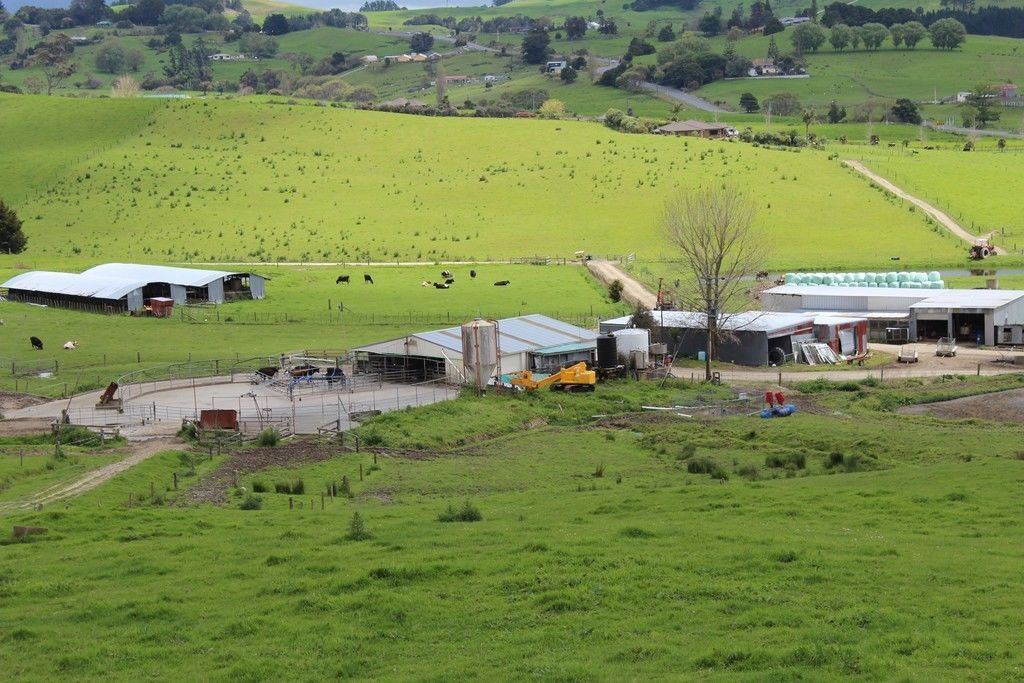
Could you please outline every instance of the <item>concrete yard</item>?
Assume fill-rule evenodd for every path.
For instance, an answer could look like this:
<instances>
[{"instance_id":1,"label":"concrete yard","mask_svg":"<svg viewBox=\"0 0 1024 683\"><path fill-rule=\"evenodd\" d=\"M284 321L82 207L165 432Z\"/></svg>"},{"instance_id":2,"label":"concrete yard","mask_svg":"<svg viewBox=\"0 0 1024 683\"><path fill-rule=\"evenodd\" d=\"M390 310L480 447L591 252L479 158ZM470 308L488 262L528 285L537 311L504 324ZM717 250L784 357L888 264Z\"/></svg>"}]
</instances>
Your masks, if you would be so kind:
<instances>
[{"instance_id":1,"label":"concrete yard","mask_svg":"<svg viewBox=\"0 0 1024 683\"><path fill-rule=\"evenodd\" d=\"M236 410L249 429L265 421L290 420L296 433L316 433L317 428L340 419L341 430L353 426L352 414L370 411L389 411L411 406L426 405L456 397L459 390L440 383L416 384L383 384L376 388L349 391L342 389L296 395L293 400L284 392L266 386L225 378L204 378L202 384L167 387L165 382L132 386L132 395L138 397L126 401L122 411L95 409L101 392L88 392L69 399L53 401L6 412L5 416L10 419L37 418L55 420L60 418L62 410L67 410L72 424L118 427L128 437L145 438L176 433L183 420L194 418L199 411L211 409Z\"/></svg>"}]
</instances>

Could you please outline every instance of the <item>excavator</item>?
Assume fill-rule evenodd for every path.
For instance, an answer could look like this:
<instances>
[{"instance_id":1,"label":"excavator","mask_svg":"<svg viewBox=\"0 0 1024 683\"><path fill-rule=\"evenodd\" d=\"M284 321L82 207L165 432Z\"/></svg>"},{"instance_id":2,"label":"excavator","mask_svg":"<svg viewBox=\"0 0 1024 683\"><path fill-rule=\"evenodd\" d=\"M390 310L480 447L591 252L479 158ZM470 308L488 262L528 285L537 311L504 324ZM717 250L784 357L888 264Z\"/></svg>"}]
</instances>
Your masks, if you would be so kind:
<instances>
[{"instance_id":1,"label":"excavator","mask_svg":"<svg viewBox=\"0 0 1024 683\"><path fill-rule=\"evenodd\" d=\"M535 380L531 371L527 370L512 374L510 381L513 386L519 387L527 391L532 391L549 386L552 391L564 391L568 392L583 391L594 391L596 382L596 372L588 369L585 362L579 362L539 380Z\"/></svg>"}]
</instances>

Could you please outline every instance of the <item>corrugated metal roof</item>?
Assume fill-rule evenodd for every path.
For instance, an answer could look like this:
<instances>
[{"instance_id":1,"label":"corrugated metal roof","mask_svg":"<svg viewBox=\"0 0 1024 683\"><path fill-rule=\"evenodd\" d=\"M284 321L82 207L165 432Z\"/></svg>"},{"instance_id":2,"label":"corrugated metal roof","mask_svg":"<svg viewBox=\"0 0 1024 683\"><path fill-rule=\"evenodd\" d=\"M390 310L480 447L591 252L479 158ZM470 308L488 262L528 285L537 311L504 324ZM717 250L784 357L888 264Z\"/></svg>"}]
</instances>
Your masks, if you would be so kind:
<instances>
[{"instance_id":1,"label":"corrugated metal roof","mask_svg":"<svg viewBox=\"0 0 1024 683\"><path fill-rule=\"evenodd\" d=\"M143 280L149 283L157 282L175 284L184 286L201 287L228 276L240 274L231 272L153 265L115 263L108 263L93 267L83 272L82 275Z\"/></svg>"},{"instance_id":2,"label":"corrugated metal roof","mask_svg":"<svg viewBox=\"0 0 1024 683\"><path fill-rule=\"evenodd\" d=\"M839 298L902 298L915 300L908 307L915 308L996 308L1013 302L1024 297L1024 290L954 289L921 289L815 286L784 285L767 290L765 294L817 296L825 296Z\"/></svg>"},{"instance_id":3,"label":"corrugated metal roof","mask_svg":"<svg viewBox=\"0 0 1024 683\"><path fill-rule=\"evenodd\" d=\"M769 333L804 324L812 323L814 315L802 313L759 311L747 311L723 316L722 328L731 331L756 331ZM664 328L676 328L703 329L706 325L706 314L699 312L677 311L652 311L655 323L661 326L663 320ZM616 325L628 325L631 315L603 322L603 324Z\"/></svg>"},{"instance_id":4,"label":"corrugated metal roof","mask_svg":"<svg viewBox=\"0 0 1024 683\"><path fill-rule=\"evenodd\" d=\"M597 332L581 328L540 314L531 314L517 317L498 320L499 343L502 354L529 352L558 345L582 342L593 342L597 337ZM411 337L431 343L458 354L462 353L461 326L455 326L443 329L412 334ZM355 349L361 351L375 345Z\"/></svg>"},{"instance_id":5,"label":"corrugated metal roof","mask_svg":"<svg viewBox=\"0 0 1024 683\"><path fill-rule=\"evenodd\" d=\"M539 355L554 355L574 352L579 351L591 350L595 348L595 342L591 341L579 342L563 344L537 349L533 352Z\"/></svg>"},{"instance_id":6,"label":"corrugated metal roof","mask_svg":"<svg viewBox=\"0 0 1024 683\"><path fill-rule=\"evenodd\" d=\"M145 286L146 282L137 279L45 271L32 271L17 275L3 283L0 288L17 289L46 293L114 300L119 299L135 289Z\"/></svg>"}]
</instances>

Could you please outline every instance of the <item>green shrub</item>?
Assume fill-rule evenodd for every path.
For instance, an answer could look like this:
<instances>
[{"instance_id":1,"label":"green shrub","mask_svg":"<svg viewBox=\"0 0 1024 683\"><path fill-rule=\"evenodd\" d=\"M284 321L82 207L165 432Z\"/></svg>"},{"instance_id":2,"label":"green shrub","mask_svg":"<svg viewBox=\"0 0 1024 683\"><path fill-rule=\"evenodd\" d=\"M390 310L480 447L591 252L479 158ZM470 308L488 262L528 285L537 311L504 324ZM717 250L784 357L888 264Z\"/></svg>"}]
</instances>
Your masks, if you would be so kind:
<instances>
[{"instance_id":1,"label":"green shrub","mask_svg":"<svg viewBox=\"0 0 1024 683\"><path fill-rule=\"evenodd\" d=\"M261 497L250 494L240 503L240 509L245 510L258 510L262 508L263 501Z\"/></svg>"},{"instance_id":2,"label":"green shrub","mask_svg":"<svg viewBox=\"0 0 1024 683\"><path fill-rule=\"evenodd\" d=\"M765 466L771 468L783 468L791 465L796 469L804 469L806 466L806 455L803 453L791 453L787 454L770 454L765 457Z\"/></svg>"},{"instance_id":3,"label":"green shrub","mask_svg":"<svg viewBox=\"0 0 1024 683\"><path fill-rule=\"evenodd\" d=\"M253 493L264 493L268 492L268 485L263 481L258 479L252 481L251 486Z\"/></svg>"},{"instance_id":4,"label":"green shrub","mask_svg":"<svg viewBox=\"0 0 1024 683\"><path fill-rule=\"evenodd\" d=\"M281 439L281 435L279 431L272 427L268 427L261 431L256 441L258 446L265 447L273 447L278 445Z\"/></svg>"},{"instance_id":5,"label":"green shrub","mask_svg":"<svg viewBox=\"0 0 1024 683\"><path fill-rule=\"evenodd\" d=\"M196 441L198 438L198 429L194 422L185 422L177 433L178 437L186 441Z\"/></svg>"},{"instance_id":6,"label":"green shrub","mask_svg":"<svg viewBox=\"0 0 1024 683\"><path fill-rule=\"evenodd\" d=\"M301 478L293 482L283 481L275 482L274 487L275 493L283 494L298 495L304 494L304 482Z\"/></svg>"},{"instance_id":7,"label":"green shrub","mask_svg":"<svg viewBox=\"0 0 1024 683\"><path fill-rule=\"evenodd\" d=\"M443 523L454 522L474 522L483 520L482 514L477 507L467 500L459 509L454 508L450 503L438 517L438 521Z\"/></svg>"},{"instance_id":8,"label":"green shrub","mask_svg":"<svg viewBox=\"0 0 1024 683\"><path fill-rule=\"evenodd\" d=\"M354 541L360 541L372 538L372 534L366 529L364 520L358 511L354 512L349 524L349 531L345 538Z\"/></svg>"}]
</instances>

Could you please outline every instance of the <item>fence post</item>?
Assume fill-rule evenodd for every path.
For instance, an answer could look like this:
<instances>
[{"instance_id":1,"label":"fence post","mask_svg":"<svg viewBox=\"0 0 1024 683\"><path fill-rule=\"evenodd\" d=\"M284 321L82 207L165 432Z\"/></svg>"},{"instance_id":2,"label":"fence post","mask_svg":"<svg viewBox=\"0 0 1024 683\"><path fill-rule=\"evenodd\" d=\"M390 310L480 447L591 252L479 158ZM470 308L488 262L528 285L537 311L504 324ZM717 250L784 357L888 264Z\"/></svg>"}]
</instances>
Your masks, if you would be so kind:
<instances>
[{"instance_id":1,"label":"fence post","mask_svg":"<svg viewBox=\"0 0 1024 683\"><path fill-rule=\"evenodd\" d=\"M178 475L175 471L173 474L173 487L176 492L178 489Z\"/></svg>"}]
</instances>

